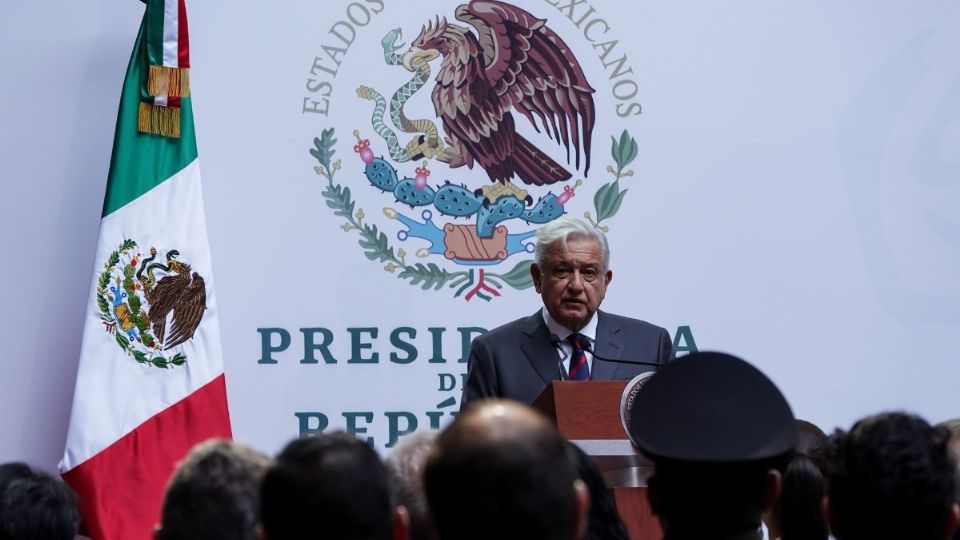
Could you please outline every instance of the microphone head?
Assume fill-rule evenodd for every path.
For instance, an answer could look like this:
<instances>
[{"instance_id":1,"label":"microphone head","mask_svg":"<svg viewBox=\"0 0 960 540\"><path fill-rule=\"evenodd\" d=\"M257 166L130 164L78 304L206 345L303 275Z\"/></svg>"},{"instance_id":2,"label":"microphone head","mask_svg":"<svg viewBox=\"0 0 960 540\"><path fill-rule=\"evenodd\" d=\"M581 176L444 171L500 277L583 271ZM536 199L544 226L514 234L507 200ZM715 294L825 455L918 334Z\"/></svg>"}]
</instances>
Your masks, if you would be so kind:
<instances>
[{"instance_id":1,"label":"microphone head","mask_svg":"<svg viewBox=\"0 0 960 540\"><path fill-rule=\"evenodd\" d=\"M554 347L559 347L563 340L561 340L557 334L553 333L549 334L549 339L551 343Z\"/></svg>"}]
</instances>

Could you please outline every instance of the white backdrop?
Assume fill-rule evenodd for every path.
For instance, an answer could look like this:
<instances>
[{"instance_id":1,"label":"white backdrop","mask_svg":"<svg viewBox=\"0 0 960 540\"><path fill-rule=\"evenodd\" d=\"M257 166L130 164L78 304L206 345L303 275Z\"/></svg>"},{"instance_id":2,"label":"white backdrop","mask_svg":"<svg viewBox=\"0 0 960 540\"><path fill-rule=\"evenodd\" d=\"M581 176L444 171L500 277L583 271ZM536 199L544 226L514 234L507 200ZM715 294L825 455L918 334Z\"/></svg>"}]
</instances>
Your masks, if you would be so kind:
<instances>
[{"instance_id":1,"label":"white backdrop","mask_svg":"<svg viewBox=\"0 0 960 540\"><path fill-rule=\"evenodd\" d=\"M881 409L908 409L936 422L959 415L960 360L960 6L957 2L620 2L592 0L563 9L569 0L516 0L564 37L596 89L598 117L591 174L567 209L576 216L591 210L595 189L609 181L610 137L627 128L639 147L620 212L608 220L615 278L604 309L653 321L671 330L688 325L698 348L732 351L754 362L783 389L797 414L829 430ZM347 1L254 3L208 0L189 2L193 95L235 437L272 452L298 433L300 412L311 427L322 413L334 428L351 421L381 448L414 417L421 427L457 408L461 350L460 328L492 326L530 313L540 304L533 290L500 289L502 297L466 301L448 289L422 291L365 256L356 230L345 232L322 194L326 180L314 173L316 162L307 152L323 128L336 128L337 183L350 188L357 205L409 262L432 262L451 272L466 270L439 257L417 259L418 240L399 241L399 223L384 216L385 207L415 218L420 215L369 186L351 149L356 128L383 154L386 147L369 126L371 103L357 99L354 88L365 83L388 95L410 75L383 62L380 37L399 26L407 45L435 14L452 18L455 2L359 1L372 15L344 54L337 75L309 70L326 45L338 43L328 32L333 22L361 13ZM0 381L0 462L23 458L54 471L65 437L90 274L121 82L142 12L142 3L93 0L80 4L11 3L0 23L0 156L2 240L0 338L5 354ZM617 117L610 75L576 21L605 19L617 44L606 61L626 54L642 116ZM303 328L326 328L337 364L304 364ZM482 171L453 170L431 161L431 185L446 179L475 188L485 184ZM321 80L331 83L330 114L303 113L303 100ZM261 363L265 328L282 328L291 335L290 347ZM411 350L391 344L391 332L402 327L416 330L398 336L418 351L410 364L390 362L391 352L405 358ZM407 105L411 117L432 117L427 88ZM353 337L371 346L357 352L378 363L350 363ZM524 127L531 140L561 160L559 148ZM503 273L524 257L517 255L489 271ZM413 164L397 165L402 175L413 176ZM527 230L524 223L511 222L511 233Z\"/></svg>"}]
</instances>

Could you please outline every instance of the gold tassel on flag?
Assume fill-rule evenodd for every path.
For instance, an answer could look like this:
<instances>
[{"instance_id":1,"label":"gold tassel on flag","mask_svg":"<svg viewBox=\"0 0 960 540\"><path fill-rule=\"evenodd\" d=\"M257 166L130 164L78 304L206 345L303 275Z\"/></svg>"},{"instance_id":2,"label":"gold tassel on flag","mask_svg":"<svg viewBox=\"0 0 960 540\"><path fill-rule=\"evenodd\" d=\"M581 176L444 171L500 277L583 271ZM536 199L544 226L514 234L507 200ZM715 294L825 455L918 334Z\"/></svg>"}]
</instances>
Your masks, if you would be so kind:
<instances>
[{"instance_id":1,"label":"gold tassel on flag","mask_svg":"<svg viewBox=\"0 0 960 540\"><path fill-rule=\"evenodd\" d=\"M180 138L180 107L164 107L140 102L138 114L138 131L142 133L149 133L174 138Z\"/></svg>"},{"instance_id":2,"label":"gold tassel on flag","mask_svg":"<svg viewBox=\"0 0 960 540\"><path fill-rule=\"evenodd\" d=\"M148 75L148 90L150 96L186 97L190 95L189 74L189 68L180 68L150 65Z\"/></svg>"}]
</instances>

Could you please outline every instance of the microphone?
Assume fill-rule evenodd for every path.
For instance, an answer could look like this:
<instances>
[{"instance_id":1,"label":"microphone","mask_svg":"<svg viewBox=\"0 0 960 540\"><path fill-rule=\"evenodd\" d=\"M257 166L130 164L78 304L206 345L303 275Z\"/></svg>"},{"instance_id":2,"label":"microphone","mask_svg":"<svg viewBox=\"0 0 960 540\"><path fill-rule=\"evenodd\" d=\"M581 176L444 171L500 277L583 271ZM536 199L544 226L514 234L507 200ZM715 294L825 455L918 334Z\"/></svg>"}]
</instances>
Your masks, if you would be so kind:
<instances>
[{"instance_id":1,"label":"microphone","mask_svg":"<svg viewBox=\"0 0 960 540\"><path fill-rule=\"evenodd\" d=\"M558 368L561 375L561 380L568 380L568 376L564 365L568 356L561 345L563 341L559 337L556 333L550 333L549 339L552 345L559 350L562 355L558 363Z\"/></svg>"},{"instance_id":2,"label":"microphone","mask_svg":"<svg viewBox=\"0 0 960 540\"><path fill-rule=\"evenodd\" d=\"M588 352L596 359L609 362L629 364L650 366L655 367L657 371L662 367L662 364L658 362L651 362L629 359L618 359L603 357L594 352L590 343L589 339L583 339L581 345L584 351ZM551 334L551 338L556 336Z\"/></svg>"}]
</instances>

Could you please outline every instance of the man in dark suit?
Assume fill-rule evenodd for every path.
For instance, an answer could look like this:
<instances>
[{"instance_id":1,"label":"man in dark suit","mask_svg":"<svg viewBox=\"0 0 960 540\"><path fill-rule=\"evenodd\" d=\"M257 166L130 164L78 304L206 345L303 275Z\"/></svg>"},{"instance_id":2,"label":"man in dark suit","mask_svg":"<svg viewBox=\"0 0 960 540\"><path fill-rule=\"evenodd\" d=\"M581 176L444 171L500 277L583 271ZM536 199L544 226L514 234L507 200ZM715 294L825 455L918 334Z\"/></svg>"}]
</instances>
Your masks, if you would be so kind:
<instances>
[{"instance_id":1,"label":"man in dark suit","mask_svg":"<svg viewBox=\"0 0 960 540\"><path fill-rule=\"evenodd\" d=\"M598 311L612 278L607 240L602 231L578 219L559 218L540 229L531 272L536 291L541 295L544 307L532 315L506 324L474 339L468 363L468 374L461 403L461 410L475 400L493 397L504 397L531 404L550 381L566 378L573 380L602 380L629 379L640 373L653 370L655 366L642 364L664 364L673 357L672 342L666 330L643 321Z\"/></svg>"}]
</instances>

